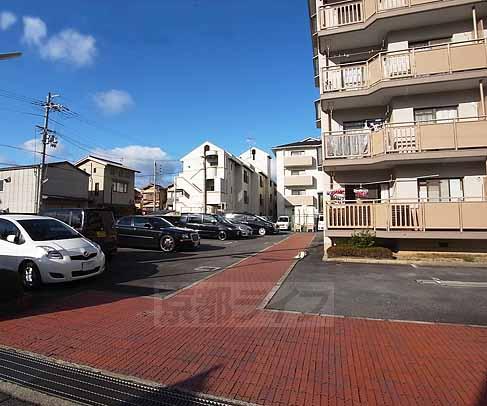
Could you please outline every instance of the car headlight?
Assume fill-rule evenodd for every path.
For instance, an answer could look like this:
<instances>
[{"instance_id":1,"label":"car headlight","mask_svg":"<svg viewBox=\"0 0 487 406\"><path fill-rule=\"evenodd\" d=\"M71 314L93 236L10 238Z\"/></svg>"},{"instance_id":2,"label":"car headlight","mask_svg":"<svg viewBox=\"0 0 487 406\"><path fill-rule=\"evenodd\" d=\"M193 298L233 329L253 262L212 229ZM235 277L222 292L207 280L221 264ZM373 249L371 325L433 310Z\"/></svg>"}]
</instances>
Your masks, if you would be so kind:
<instances>
[{"instance_id":1,"label":"car headlight","mask_svg":"<svg viewBox=\"0 0 487 406\"><path fill-rule=\"evenodd\" d=\"M183 239L190 239L190 238L189 234L182 234L181 237Z\"/></svg>"},{"instance_id":2,"label":"car headlight","mask_svg":"<svg viewBox=\"0 0 487 406\"><path fill-rule=\"evenodd\" d=\"M43 248L46 253L47 258L50 259L63 259L63 256L59 251L52 247L48 246L41 246L38 248Z\"/></svg>"}]
</instances>

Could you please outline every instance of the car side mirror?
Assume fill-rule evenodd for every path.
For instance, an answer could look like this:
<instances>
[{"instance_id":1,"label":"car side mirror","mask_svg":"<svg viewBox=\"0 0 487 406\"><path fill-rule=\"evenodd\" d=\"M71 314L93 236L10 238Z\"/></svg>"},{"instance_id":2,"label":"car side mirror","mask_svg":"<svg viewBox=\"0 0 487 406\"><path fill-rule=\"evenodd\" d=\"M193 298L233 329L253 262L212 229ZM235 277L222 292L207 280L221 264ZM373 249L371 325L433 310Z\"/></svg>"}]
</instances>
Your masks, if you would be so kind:
<instances>
[{"instance_id":1,"label":"car side mirror","mask_svg":"<svg viewBox=\"0 0 487 406\"><path fill-rule=\"evenodd\" d=\"M19 237L16 235L8 235L6 239L7 241L11 243L18 244L19 240Z\"/></svg>"}]
</instances>

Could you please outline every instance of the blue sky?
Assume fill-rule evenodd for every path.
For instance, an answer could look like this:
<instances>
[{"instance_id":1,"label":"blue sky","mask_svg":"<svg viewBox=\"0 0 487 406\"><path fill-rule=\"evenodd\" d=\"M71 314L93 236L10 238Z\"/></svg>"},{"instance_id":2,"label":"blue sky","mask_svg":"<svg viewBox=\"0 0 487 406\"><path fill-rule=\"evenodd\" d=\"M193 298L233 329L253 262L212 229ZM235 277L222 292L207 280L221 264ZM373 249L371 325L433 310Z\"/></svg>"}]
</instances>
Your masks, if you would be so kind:
<instances>
[{"instance_id":1,"label":"blue sky","mask_svg":"<svg viewBox=\"0 0 487 406\"><path fill-rule=\"evenodd\" d=\"M73 160L87 153L78 146L116 156L123 155L124 161L146 171L146 159L177 159L207 139L237 154L247 147L249 138L254 139L257 146L268 149L275 145L319 134L314 125L313 100L318 96L313 86L312 60L306 4L305 0L283 0L277 3L270 0L150 0L132 1L118 0L52 1L3 0L0 7L0 52L19 50L25 53L21 59L0 62L0 143L33 148L34 128L42 123L42 118L22 113L43 113L38 108L24 101L5 96L7 91L33 99L43 99L50 90L63 96L56 100L80 114L79 118L55 115L52 128L62 134L59 147L51 154ZM0 147L0 163L31 163L37 158L26 152Z\"/></svg>"}]
</instances>

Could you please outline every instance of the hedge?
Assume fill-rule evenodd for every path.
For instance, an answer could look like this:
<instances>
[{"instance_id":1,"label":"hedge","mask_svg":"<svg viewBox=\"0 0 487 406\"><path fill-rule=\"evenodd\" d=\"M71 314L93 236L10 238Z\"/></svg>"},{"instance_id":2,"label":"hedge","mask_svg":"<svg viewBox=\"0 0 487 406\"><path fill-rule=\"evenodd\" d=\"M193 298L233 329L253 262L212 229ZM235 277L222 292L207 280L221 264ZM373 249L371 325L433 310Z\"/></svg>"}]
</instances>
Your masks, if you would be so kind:
<instances>
[{"instance_id":1,"label":"hedge","mask_svg":"<svg viewBox=\"0 0 487 406\"><path fill-rule=\"evenodd\" d=\"M332 246L327 251L328 257L332 258L341 257L359 257L381 259L394 259L393 254L391 250L387 248L382 247L378 247L358 248L350 246Z\"/></svg>"}]
</instances>

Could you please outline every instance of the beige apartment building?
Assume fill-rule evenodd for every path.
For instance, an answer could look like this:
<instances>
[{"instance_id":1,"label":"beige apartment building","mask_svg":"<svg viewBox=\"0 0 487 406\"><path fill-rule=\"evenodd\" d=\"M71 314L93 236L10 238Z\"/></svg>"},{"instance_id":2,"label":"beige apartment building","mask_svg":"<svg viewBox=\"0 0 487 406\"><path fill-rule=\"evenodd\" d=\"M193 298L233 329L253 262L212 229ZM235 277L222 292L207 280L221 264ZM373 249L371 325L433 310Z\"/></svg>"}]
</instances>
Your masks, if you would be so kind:
<instances>
[{"instance_id":1,"label":"beige apartment building","mask_svg":"<svg viewBox=\"0 0 487 406\"><path fill-rule=\"evenodd\" d=\"M400 249L464 250L485 250L487 235L486 167L487 155L487 127L484 82L487 77L487 58L486 27L487 2L475 0L349 0L333 2L318 0L309 0L314 58L315 84L320 91L320 98L316 102L316 122L323 136L327 227L325 232L331 239L350 236L355 229L369 229Z\"/></svg>"}]
</instances>

